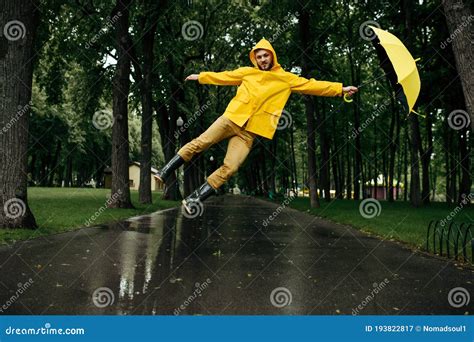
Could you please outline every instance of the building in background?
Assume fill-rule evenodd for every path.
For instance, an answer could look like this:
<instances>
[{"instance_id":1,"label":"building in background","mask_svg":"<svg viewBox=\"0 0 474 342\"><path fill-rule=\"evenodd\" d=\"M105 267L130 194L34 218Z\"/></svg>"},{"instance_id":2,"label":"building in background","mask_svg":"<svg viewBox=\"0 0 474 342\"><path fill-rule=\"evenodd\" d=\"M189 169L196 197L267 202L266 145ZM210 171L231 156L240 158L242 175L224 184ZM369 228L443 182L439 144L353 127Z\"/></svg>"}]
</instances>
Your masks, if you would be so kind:
<instances>
[{"instance_id":1,"label":"building in background","mask_svg":"<svg viewBox=\"0 0 474 342\"><path fill-rule=\"evenodd\" d=\"M129 184L131 190L138 190L140 182L140 163L134 161L129 164ZM164 186L159 180L157 176L158 170L152 167L151 170L151 176L150 180L151 184L151 191L158 191L163 190ZM110 167L107 167L104 171L104 178L105 188L111 188L112 178L112 172Z\"/></svg>"}]
</instances>

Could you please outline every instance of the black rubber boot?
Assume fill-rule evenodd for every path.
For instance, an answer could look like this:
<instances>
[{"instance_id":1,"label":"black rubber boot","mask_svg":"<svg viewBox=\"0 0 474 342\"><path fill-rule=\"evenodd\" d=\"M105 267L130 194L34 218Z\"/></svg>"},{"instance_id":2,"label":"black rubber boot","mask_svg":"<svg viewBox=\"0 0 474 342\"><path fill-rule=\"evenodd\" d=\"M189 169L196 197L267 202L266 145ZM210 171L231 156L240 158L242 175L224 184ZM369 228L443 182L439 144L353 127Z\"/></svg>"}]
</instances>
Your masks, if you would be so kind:
<instances>
[{"instance_id":1,"label":"black rubber boot","mask_svg":"<svg viewBox=\"0 0 474 342\"><path fill-rule=\"evenodd\" d=\"M174 171L182 165L185 163L184 159L182 158L177 154L160 170L159 170L156 176L159 178L162 183L165 183L168 176Z\"/></svg>"},{"instance_id":2,"label":"black rubber boot","mask_svg":"<svg viewBox=\"0 0 474 342\"><path fill-rule=\"evenodd\" d=\"M196 190L192 193L185 199L182 202L186 212L191 216L195 217L202 214L203 207L202 202L211 196L216 194L216 191L207 181L203 184Z\"/></svg>"}]
</instances>

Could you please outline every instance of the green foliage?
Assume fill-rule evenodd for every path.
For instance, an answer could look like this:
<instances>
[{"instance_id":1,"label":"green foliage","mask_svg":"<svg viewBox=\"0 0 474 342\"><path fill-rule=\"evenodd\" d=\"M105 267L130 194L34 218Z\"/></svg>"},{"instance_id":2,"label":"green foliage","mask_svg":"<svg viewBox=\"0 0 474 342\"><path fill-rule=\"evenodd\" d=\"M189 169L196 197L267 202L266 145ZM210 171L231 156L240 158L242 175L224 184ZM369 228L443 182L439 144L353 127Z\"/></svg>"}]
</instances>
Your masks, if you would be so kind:
<instances>
[{"instance_id":1,"label":"green foliage","mask_svg":"<svg viewBox=\"0 0 474 342\"><path fill-rule=\"evenodd\" d=\"M316 134L317 158L321 160L321 130L330 138L331 155L336 152L344 172L353 166L354 142L350 137L355 128L354 113L355 105L360 111L360 121L369 123L360 135L364 163L363 168L366 179L387 171L388 147L391 140L390 125L393 117L401 116L400 136L396 151L396 171L401 166L404 174L404 147L409 141L406 114L399 111L399 106L390 102L393 92L383 77L370 82L384 75L371 42L361 38L360 25L371 19L403 40L415 57L422 57L419 65L422 87L416 110L428 116L430 120L420 119L421 136L425 150L428 144L428 127L432 128L434 146L430 171L430 182L437 199L443 199L447 176L451 171L446 156L453 156L455 164L461 162L457 151L462 132L453 132L447 125L446 117L454 109L458 109L463 100L451 47L441 49L440 44L449 36L444 16L436 0L412 3L413 30L407 33L403 6L387 1L313 0L302 3L291 1L186 1L166 2L141 0L132 2L130 9L130 35L136 60L143 66L143 35L156 24L152 78L153 100L166 107L171 116L167 125L180 118L192 124L176 142L182 144L200 134L222 113L235 92L235 87L215 87L183 82L187 75L207 70L220 71L251 65L247 55L253 44L263 37L270 39L284 68L295 73L301 73L303 55L308 59L309 70L305 77L363 85L355 102L349 105L340 99L315 99L316 111L322 120ZM103 168L110 164L110 130L99 131L90 123L95 111L112 109L112 86L115 61L114 1L65 1L48 0L41 2L42 16L38 39L40 55L35 71L34 108L31 124L30 163L34 155L38 156L32 176L37 183L41 183L39 159L51 160L58 143L62 143L57 172L53 184L59 185L64 178L67 163L72 160L73 173L78 185L92 178L100 178ZM259 140L235 181L242 187L249 187L248 174L261 158L261 150L265 151L267 174L275 173L277 191L285 192L285 180L295 168L299 187L307 185L305 96L292 95L285 109L291 115L293 135L289 129L276 132L276 164L270 162L271 142ZM137 71L134 65L130 98L130 159L140 160L141 102ZM157 126L154 122L152 164L157 167L165 163ZM309 47L302 49L300 19L303 10L309 12ZM201 26L198 39L188 40L183 37L183 26L190 21L197 21ZM205 169L211 155L220 163L224 157L226 146L225 141L204 153ZM290 142L292 136L295 150L293 159ZM459 179L461 169L453 171Z\"/></svg>"}]
</instances>

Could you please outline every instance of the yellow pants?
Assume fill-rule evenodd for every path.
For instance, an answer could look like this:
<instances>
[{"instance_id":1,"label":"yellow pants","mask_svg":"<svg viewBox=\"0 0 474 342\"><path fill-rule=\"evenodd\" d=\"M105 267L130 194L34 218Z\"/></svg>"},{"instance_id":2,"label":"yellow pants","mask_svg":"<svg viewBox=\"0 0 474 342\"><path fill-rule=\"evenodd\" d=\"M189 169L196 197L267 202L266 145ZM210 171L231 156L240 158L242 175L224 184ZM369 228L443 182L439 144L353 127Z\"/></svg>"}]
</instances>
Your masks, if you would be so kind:
<instances>
[{"instance_id":1,"label":"yellow pants","mask_svg":"<svg viewBox=\"0 0 474 342\"><path fill-rule=\"evenodd\" d=\"M255 135L256 134L246 131L244 127L240 127L227 118L222 115L204 132L198 137L194 139L181 148L178 153L187 163L194 155L203 151L224 139L229 138L227 150L223 165L215 171L207 178L207 182L216 190L221 186L237 171L248 155L251 149Z\"/></svg>"}]
</instances>

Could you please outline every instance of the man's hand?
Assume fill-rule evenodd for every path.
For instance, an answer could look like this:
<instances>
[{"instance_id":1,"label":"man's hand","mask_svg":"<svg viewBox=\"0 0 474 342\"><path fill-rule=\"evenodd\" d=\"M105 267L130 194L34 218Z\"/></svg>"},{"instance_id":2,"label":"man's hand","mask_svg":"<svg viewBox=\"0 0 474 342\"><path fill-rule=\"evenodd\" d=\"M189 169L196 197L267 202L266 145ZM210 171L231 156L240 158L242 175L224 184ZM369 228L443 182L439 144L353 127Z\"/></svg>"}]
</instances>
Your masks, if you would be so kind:
<instances>
[{"instance_id":1,"label":"man's hand","mask_svg":"<svg viewBox=\"0 0 474 342\"><path fill-rule=\"evenodd\" d=\"M343 87L342 90L343 94L342 95L348 94L348 96L352 96L353 95L357 92L358 92L358 88L354 86L345 86L347 87Z\"/></svg>"},{"instance_id":2,"label":"man's hand","mask_svg":"<svg viewBox=\"0 0 474 342\"><path fill-rule=\"evenodd\" d=\"M185 81L197 81L199 77L199 74L193 74L189 75L188 77L186 77Z\"/></svg>"}]
</instances>

